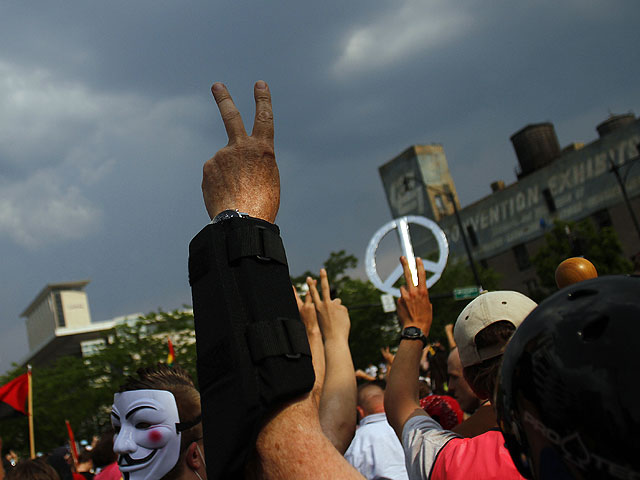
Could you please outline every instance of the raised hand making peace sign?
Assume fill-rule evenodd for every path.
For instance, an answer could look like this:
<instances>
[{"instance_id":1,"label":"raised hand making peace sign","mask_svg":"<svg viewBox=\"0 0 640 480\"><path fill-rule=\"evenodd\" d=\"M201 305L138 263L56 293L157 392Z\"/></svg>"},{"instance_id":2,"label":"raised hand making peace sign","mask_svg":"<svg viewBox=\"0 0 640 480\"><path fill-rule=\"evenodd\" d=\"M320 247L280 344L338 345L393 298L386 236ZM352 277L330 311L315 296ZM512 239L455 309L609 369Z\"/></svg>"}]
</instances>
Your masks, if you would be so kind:
<instances>
[{"instance_id":1,"label":"raised hand making peace sign","mask_svg":"<svg viewBox=\"0 0 640 480\"><path fill-rule=\"evenodd\" d=\"M230 209L236 210L273 223L278 212L280 199L280 184L278 168L275 161L273 116L269 89L265 81L257 81L254 87L254 94L256 105L256 112L251 136L247 135L241 116L225 86L221 83L215 83L211 89L219 109L229 139L229 143L204 164L202 188L206 208L212 220L219 212Z\"/></svg>"}]
</instances>

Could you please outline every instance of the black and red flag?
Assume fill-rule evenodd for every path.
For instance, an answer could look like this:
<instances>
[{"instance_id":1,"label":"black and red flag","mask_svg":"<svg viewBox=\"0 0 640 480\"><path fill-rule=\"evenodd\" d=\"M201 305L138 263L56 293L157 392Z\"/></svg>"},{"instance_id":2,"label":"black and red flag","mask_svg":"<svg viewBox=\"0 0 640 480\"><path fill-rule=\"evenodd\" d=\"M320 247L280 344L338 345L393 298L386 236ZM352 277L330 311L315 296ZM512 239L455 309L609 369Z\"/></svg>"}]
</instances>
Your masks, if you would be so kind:
<instances>
[{"instance_id":1,"label":"black and red flag","mask_svg":"<svg viewBox=\"0 0 640 480\"><path fill-rule=\"evenodd\" d=\"M6 384L0 387L0 419L23 415L27 415L27 410L25 405L28 397L28 393L29 373L25 373Z\"/></svg>"}]
</instances>

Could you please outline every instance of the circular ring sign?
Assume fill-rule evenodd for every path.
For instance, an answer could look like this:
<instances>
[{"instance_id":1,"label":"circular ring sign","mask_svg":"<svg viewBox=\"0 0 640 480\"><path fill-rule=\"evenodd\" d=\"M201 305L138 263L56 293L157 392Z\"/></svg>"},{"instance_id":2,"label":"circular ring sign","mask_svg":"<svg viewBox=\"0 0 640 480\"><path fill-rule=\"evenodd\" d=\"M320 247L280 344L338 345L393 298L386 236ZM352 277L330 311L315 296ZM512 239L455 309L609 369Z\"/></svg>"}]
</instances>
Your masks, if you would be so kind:
<instances>
[{"instance_id":1,"label":"circular ring sign","mask_svg":"<svg viewBox=\"0 0 640 480\"><path fill-rule=\"evenodd\" d=\"M403 276L403 270L400 263L384 281L378 276L375 254L383 237L394 229L398 229L398 234L403 254L408 260L412 275L413 283L417 286L417 274L414 254L409 232L408 224L412 223L420 225L428 229L435 236L439 250L438 261L422 260L427 273L433 274L426 281L427 289L434 285L440 277L446 265L449 249L445 233L433 220L420 216L406 216L390 221L377 231L371 239L368 245L365 258L366 270L368 277L375 287L396 297L400 297L400 290L393 287L397 280Z\"/></svg>"}]
</instances>

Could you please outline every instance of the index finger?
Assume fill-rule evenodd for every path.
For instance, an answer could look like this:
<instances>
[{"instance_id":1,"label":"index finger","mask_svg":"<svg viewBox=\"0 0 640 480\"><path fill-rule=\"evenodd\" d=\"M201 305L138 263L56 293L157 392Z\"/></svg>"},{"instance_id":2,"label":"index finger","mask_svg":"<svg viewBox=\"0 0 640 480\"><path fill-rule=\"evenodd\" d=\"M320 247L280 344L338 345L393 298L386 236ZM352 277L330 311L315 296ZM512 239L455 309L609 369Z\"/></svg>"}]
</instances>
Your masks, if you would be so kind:
<instances>
[{"instance_id":1,"label":"index finger","mask_svg":"<svg viewBox=\"0 0 640 480\"><path fill-rule=\"evenodd\" d=\"M303 303L299 294L296 287L293 284L292 286L296 300L297 305L299 310L300 310L303 305Z\"/></svg>"},{"instance_id":2,"label":"index finger","mask_svg":"<svg viewBox=\"0 0 640 480\"><path fill-rule=\"evenodd\" d=\"M256 110L253 129L252 132L252 136L266 140L273 143L274 135L273 115L270 90L265 81L257 81L254 87L254 96L256 104Z\"/></svg>"},{"instance_id":3,"label":"index finger","mask_svg":"<svg viewBox=\"0 0 640 480\"><path fill-rule=\"evenodd\" d=\"M232 98L225 85L219 82L215 82L211 88L212 93L218 106L229 140L229 144L234 143L235 139L239 137L246 136L246 133L242 119L240 114L234 103Z\"/></svg>"},{"instance_id":4,"label":"index finger","mask_svg":"<svg viewBox=\"0 0 640 480\"><path fill-rule=\"evenodd\" d=\"M312 279L309 277L307 277L307 283L309 286L309 294L311 294L311 297L317 309L320 306L321 302L317 288L316 283L317 285L317 281Z\"/></svg>"}]
</instances>

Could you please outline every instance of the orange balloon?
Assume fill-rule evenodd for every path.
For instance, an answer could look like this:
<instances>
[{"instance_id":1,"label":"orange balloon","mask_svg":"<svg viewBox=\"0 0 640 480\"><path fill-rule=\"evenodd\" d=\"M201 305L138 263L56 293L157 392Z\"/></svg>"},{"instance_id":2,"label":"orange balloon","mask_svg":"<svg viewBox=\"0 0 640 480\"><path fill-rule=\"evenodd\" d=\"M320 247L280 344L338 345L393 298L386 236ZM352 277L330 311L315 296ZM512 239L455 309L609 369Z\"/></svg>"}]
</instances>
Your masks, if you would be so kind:
<instances>
[{"instance_id":1,"label":"orange balloon","mask_svg":"<svg viewBox=\"0 0 640 480\"><path fill-rule=\"evenodd\" d=\"M555 280L559 290L574 283L593 278L598 276L595 266L588 260L582 257L573 257L565 260L559 264L555 272Z\"/></svg>"}]
</instances>

